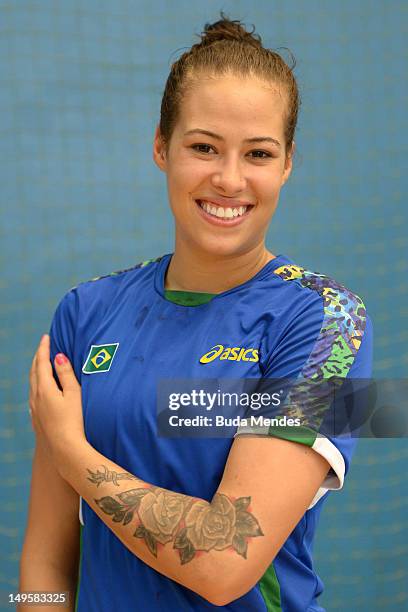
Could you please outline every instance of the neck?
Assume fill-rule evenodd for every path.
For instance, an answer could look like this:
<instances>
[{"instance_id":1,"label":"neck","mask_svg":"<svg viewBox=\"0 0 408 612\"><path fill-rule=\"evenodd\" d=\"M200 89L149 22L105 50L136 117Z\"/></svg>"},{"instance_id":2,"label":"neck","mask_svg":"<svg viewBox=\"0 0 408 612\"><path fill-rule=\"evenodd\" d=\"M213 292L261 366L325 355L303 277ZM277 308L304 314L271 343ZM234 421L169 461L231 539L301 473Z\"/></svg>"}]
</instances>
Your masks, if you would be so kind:
<instances>
[{"instance_id":1,"label":"neck","mask_svg":"<svg viewBox=\"0 0 408 612\"><path fill-rule=\"evenodd\" d=\"M188 248L176 241L176 247L167 270L165 281L165 289L185 291L213 293L221 293L245 282L254 276L271 260L276 256L268 251L263 243L255 248L245 253L231 256L225 256L207 253Z\"/></svg>"}]
</instances>

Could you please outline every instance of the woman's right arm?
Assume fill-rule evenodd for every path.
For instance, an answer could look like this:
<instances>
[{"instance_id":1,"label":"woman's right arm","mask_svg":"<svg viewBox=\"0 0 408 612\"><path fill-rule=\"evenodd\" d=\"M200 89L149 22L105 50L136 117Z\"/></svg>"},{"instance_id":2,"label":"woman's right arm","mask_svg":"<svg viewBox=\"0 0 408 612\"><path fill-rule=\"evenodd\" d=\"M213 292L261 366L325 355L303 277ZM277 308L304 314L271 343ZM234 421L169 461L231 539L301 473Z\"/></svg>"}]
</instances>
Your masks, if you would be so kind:
<instances>
[{"instance_id":1,"label":"woman's right arm","mask_svg":"<svg viewBox=\"0 0 408 612\"><path fill-rule=\"evenodd\" d=\"M78 493L59 475L41 441L37 435L33 461L28 520L20 563L20 573L19 592L46 591L60 592L69 591L69 608L62 608L70 612L74 610L78 573L80 544L79 499ZM48 605L34 607L39 612L43 611L61 610L61 605L57 606ZM31 612L32 606L21 604L17 607L17 612Z\"/></svg>"}]
</instances>

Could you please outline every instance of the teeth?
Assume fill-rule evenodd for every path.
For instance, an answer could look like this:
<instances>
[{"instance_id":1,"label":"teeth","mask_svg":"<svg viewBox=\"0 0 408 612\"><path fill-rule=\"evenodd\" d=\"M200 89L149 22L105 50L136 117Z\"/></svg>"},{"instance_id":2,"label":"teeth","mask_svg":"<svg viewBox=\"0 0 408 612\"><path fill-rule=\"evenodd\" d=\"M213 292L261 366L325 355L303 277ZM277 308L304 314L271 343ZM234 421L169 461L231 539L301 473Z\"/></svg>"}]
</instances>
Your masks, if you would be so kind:
<instances>
[{"instance_id":1,"label":"teeth","mask_svg":"<svg viewBox=\"0 0 408 612\"><path fill-rule=\"evenodd\" d=\"M200 205L207 213L220 218L225 218L230 219L234 218L238 216L242 216L247 210L247 206L233 207L224 208L224 207L212 205L205 201L199 201Z\"/></svg>"}]
</instances>

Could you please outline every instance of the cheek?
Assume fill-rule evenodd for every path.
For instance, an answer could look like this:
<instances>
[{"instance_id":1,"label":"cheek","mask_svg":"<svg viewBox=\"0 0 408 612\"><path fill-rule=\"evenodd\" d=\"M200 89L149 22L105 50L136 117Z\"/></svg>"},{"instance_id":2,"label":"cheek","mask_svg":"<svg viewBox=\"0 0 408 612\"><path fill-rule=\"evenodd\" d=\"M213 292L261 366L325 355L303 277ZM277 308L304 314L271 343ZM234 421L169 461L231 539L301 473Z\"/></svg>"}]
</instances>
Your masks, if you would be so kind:
<instances>
[{"instance_id":1,"label":"cheek","mask_svg":"<svg viewBox=\"0 0 408 612\"><path fill-rule=\"evenodd\" d=\"M168 191L173 211L178 212L185 211L187 203L192 202L193 198L199 195L208 184L208 173L203 168L193 164L185 163L187 164L179 164L178 168L172 169L172 172L167 174L167 181Z\"/></svg>"},{"instance_id":2,"label":"cheek","mask_svg":"<svg viewBox=\"0 0 408 612\"><path fill-rule=\"evenodd\" d=\"M254 187L256 191L256 195L262 205L262 208L267 210L275 208L279 197L281 186L281 177L276 174L272 175L270 173L261 180L254 182Z\"/></svg>"},{"instance_id":3,"label":"cheek","mask_svg":"<svg viewBox=\"0 0 408 612\"><path fill-rule=\"evenodd\" d=\"M175 173L167 176L168 193L169 197L170 207L177 220L181 222L189 216L190 212L189 208L191 207L193 194L194 192L194 183L191 182L191 177L189 177L183 172Z\"/></svg>"},{"instance_id":4,"label":"cheek","mask_svg":"<svg viewBox=\"0 0 408 612\"><path fill-rule=\"evenodd\" d=\"M179 200L189 196L187 194L198 190L200 186L200 182L202 181L202 177L197 170L198 169L188 165L181 165L179 169L175 170L168 178L168 186L170 195Z\"/></svg>"},{"instance_id":5,"label":"cheek","mask_svg":"<svg viewBox=\"0 0 408 612\"><path fill-rule=\"evenodd\" d=\"M192 185L199 185L201 181L209 175L209 170L205 163L197 163L197 161L187 157L178 159L178 163L173 165L171 172L172 181L175 187L179 190L191 188Z\"/></svg>"}]
</instances>

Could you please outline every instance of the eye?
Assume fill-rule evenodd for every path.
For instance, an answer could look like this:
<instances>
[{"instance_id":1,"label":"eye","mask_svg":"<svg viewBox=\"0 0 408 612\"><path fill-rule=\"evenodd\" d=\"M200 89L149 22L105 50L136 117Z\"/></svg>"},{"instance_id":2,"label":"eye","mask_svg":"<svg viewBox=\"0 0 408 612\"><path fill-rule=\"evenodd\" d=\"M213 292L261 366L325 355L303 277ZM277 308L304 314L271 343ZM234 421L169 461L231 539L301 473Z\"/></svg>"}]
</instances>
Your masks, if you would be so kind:
<instances>
[{"instance_id":1,"label":"eye","mask_svg":"<svg viewBox=\"0 0 408 612\"><path fill-rule=\"evenodd\" d=\"M206 151L198 150L199 147L204 148L202 147L206 147L212 149L211 145L200 143L199 144L195 144L191 146L192 149L197 151L197 152L206 154L208 152Z\"/></svg>"},{"instance_id":2,"label":"eye","mask_svg":"<svg viewBox=\"0 0 408 612\"><path fill-rule=\"evenodd\" d=\"M268 152L261 150L254 150L256 151L251 151L252 155L254 153L262 153L260 154L267 156L265 157L255 156L255 159L266 159L272 157L272 155Z\"/></svg>"},{"instance_id":3,"label":"eye","mask_svg":"<svg viewBox=\"0 0 408 612\"><path fill-rule=\"evenodd\" d=\"M205 156L207 153L207 151L198 150L198 147L209 147L207 148L212 149L214 148L210 145L204 144L205 143L196 144L192 145L191 144L191 148L199 153L204 153ZM274 156L267 152L269 151L265 151L259 150L258 149L254 151L250 151L250 153L262 153L263 156L266 156L264 157L256 156L252 159L268 159L268 157L272 157Z\"/></svg>"}]
</instances>

